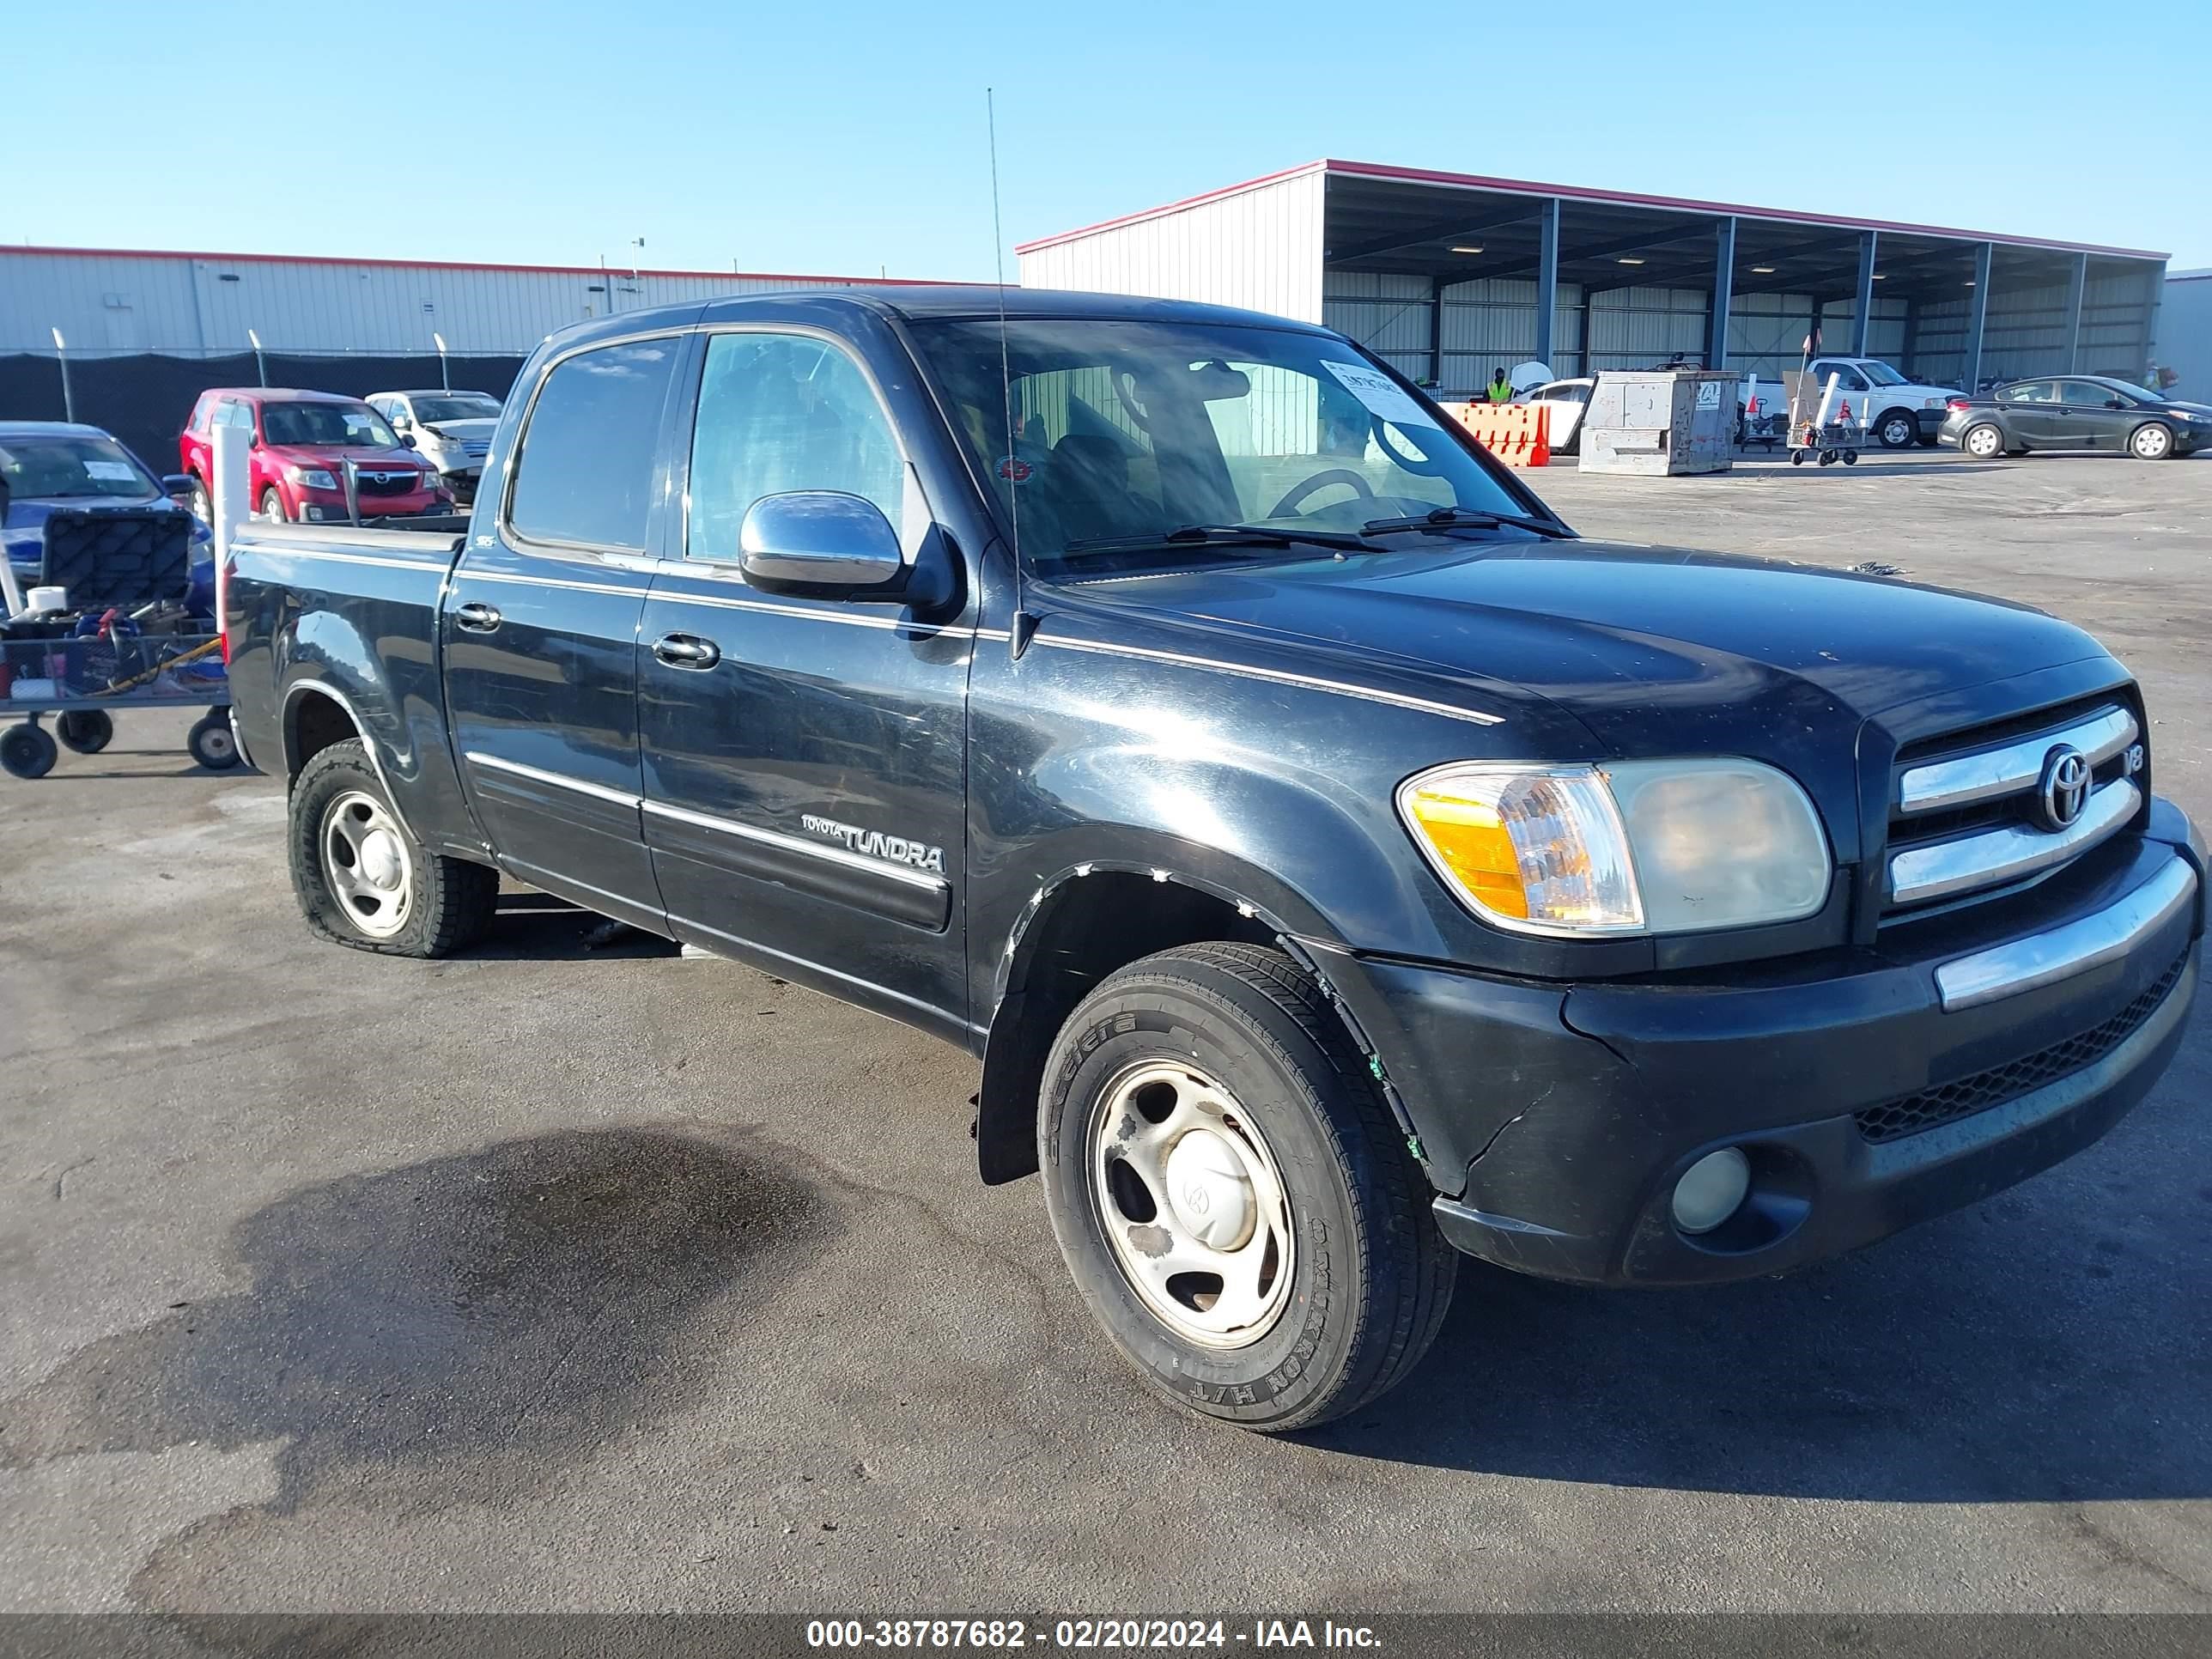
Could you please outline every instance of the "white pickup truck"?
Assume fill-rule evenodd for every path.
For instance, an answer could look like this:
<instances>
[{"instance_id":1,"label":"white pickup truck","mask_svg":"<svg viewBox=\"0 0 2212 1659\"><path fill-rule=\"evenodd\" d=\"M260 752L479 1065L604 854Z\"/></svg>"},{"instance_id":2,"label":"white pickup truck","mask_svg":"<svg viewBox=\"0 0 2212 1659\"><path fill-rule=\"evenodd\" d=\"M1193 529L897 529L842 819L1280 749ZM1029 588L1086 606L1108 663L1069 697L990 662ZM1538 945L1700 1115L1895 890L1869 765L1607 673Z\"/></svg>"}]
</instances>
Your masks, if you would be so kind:
<instances>
[{"instance_id":1,"label":"white pickup truck","mask_svg":"<svg viewBox=\"0 0 2212 1659\"><path fill-rule=\"evenodd\" d=\"M1825 387L1831 373L1838 376L1838 404L1850 403L1852 418L1887 448L1903 449L1917 443L1933 447L1946 416L1948 400L1966 395L1958 389L1923 384L1908 379L1887 362L1871 358L1821 356L1808 365L1817 384Z\"/></svg>"}]
</instances>

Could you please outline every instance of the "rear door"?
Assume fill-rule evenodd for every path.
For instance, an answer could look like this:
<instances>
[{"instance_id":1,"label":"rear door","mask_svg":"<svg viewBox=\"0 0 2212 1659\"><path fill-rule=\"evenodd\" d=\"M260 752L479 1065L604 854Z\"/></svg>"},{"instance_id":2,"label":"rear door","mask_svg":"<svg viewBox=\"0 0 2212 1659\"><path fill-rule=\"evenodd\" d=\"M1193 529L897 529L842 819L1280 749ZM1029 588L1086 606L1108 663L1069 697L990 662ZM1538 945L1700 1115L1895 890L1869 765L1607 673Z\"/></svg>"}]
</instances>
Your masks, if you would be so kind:
<instances>
[{"instance_id":1,"label":"rear door","mask_svg":"<svg viewBox=\"0 0 2212 1659\"><path fill-rule=\"evenodd\" d=\"M2000 389L1996 397L2002 410L2004 423L2013 441L2038 450L2064 447L2064 424L2057 381L2048 380L2022 381Z\"/></svg>"},{"instance_id":2,"label":"rear door","mask_svg":"<svg viewBox=\"0 0 2212 1659\"><path fill-rule=\"evenodd\" d=\"M688 459L684 522L674 524L642 617L639 661L645 836L676 936L779 966L849 999L956 1037L964 1034L965 698L973 641L972 617L923 623L898 605L775 593L749 586L738 568L739 526L756 499L792 490L836 490L873 502L894 525L909 562L938 528L882 388L860 356L831 335L800 326L764 326L707 332Z\"/></svg>"},{"instance_id":3,"label":"rear door","mask_svg":"<svg viewBox=\"0 0 2212 1659\"><path fill-rule=\"evenodd\" d=\"M556 360L539 381L508 463L498 510L479 514L447 592L441 626L452 743L477 817L505 866L523 879L619 919L660 928L663 915L640 826L640 759L636 720L636 633L667 495L664 438L676 373L690 337L673 331L587 343Z\"/></svg>"}]
</instances>

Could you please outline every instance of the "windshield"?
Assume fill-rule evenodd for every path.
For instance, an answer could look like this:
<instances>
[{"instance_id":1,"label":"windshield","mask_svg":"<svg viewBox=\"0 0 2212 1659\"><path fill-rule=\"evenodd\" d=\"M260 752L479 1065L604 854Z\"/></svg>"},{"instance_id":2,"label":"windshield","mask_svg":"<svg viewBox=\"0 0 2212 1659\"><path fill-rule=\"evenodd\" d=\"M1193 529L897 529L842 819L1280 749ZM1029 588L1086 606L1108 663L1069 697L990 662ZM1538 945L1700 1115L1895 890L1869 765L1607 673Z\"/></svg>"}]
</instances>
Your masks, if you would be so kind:
<instances>
[{"instance_id":1,"label":"windshield","mask_svg":"<svg viewBox=\"0 0 2212 1659\"><path fill-rule=\"evenodd\" d=\"M1857 365L1874 385L1886 386L1909 384L1905 377L1885 362L1876 360L1861 361Z\"/></svg>"},{"instance_id":2,"label":"windshield","mask_svg":"<svg viewBox=\"0 0 2212 1659\"><path fill-rule=\"evenodd\" d=\"M112 497L141 500L162 494L160 486L118 444L111 439L78 436L0 438L0 471L14 499Z\"/></svg>"},{"instance_id":3,"label":"windshield","mask_svg":"<svg viewBox=\"0 0 2212 1659\"><path fill-rule=\"evenodd\" d=\"M265 404L262 410L263 438L267 444L289 446L361 447L397 447L399 442L385 420L365 404L303 401Z\"/></svg>"},{"instance_id":4,"label":"windshield","mask_svg":"<svg viewBox=\"0 0 2212 1659\"><path fill-rule=\"evenodd\" d=\"M912 336L948 400L963 442L1018 526L1023 554L1047 571L1071 564L1070 544L1161 536L1188 526L1257 525L1290 532L1358 532L1370 522L1455 506L1478 513L1526 514L1528 507L1407 392L1343 342L1326 336L1257 326L1069 319L1012 322L1005 328L1014 441L1007 444L1007 387L1002 387L1000 331L997 321L916 323Z\"/></svg>"},{"instance_id":5,"label":"windshield","mask_svg":"<svg viewBox=\"0 0 2212 1659\"><path fill-rule=\"evenodd\" d=\"M412 400L416 419L422 423L433 425L447 421L497 418L502 410L500 403L488 396L418 397Z\"/></svg>"}]
</instances>

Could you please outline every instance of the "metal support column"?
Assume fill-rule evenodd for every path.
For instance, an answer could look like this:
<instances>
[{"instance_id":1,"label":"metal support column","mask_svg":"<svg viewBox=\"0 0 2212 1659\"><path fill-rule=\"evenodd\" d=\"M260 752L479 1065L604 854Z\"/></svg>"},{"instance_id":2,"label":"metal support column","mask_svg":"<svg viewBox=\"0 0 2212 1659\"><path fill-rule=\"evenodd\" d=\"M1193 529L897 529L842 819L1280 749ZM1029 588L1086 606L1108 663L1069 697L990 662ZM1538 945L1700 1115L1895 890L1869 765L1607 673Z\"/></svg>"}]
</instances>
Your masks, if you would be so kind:
<instances>
[{"instance_id":1,"label":"metal support column","mask_svg":"<svg viewBox=\"0 0 2212 1659\"><path fill-rule=\"evenodd\" d=\"M1430 291L1430 323L1429 334L1430 382L1432 388L1442 388L1443 378L1443 297L1446 283L1443 277L1431 278Z\"/></svg>"},{"instance_id":2,"label":"metal support column","mask_svg":"<svg viewBox=\"0 0 2212 1659\"><path fill-rule=\"evenodd\" d=\"M1993 250L1991 243L1983 242L1976 245L1974 286L1968 314L1961 386L1970 397L1978 390Z\"/></svg>"},{"instance_id":3,"label":"metal support column","mask_svg":"<svg viewBox=\"0 0 2212 1659\"><path fill-rule=\"evenodd\" d=\"M2061 366L2066 373L2078 372L2078 355L2086 289L2087 254L2077 252L2070 265L2063 329L2064 337L2061 352Z\"/></svg>"},{"instance_id":4,"label":"metal support column","mask_svg":"<svg viewBox=\"0 0 2212 1659\"><path fill-rule=\"evenodd\" d=\"M1545 201L1540 216L1540 252L1537 277L1535 360L1552 367L1554 346L1559 250L1560 201L1555 198Z\"/></svg>"},{"instance_id":5,"label":"metal support column","mask_svg":"<svg viewBox=\"0 0 2212 1659\"><path fill-rule=\"evenodd\" d=\"M1867 230L1861 236L1856 303L1852 334L1851 355L1861 358L1869 356L1875 272L1878 249L1878 233Z\"/></svg>"},{"instance_id":6,"label":"metal support column","mask_svg":"<svg viewBox=\"0 0 2212 1659\"><path fill-rule=\"evenodd\" d=\"M1735 218L1731 216L1722 219L1717 227L1715 271L1710 297L1705 364L1709 369L1726 368L1732 292L1732 280L1735 260Z\"/></svg>"}]
</instances>

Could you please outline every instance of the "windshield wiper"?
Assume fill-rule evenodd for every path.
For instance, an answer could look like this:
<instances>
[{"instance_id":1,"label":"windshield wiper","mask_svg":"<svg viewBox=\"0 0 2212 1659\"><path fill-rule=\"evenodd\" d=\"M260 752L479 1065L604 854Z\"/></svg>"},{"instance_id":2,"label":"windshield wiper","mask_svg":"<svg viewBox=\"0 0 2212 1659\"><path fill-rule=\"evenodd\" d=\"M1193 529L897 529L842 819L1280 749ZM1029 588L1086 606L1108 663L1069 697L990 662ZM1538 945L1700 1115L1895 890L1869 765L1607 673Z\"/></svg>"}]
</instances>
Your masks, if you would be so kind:
<instances>
[{"instance_id":1,"label":"windshield wiper","mask_svg":"<svg viewBox=\"0 0 2212 1659\"><path fill-rule=\"evenodd\" d=\"M1063 550L1065 556L1078 556L1096 553L1172 550L1182 546L1288 548L1304 544L1353 551L1368 551L1367 544L1360 535L1319 530L1306 531L1255 525L1185 525L1165 532L1128 536L1084 538L1067 543Z\"/></svg>"},{"instance_id":2,"label":"windshield wiper","mask_svg":"<svg viewBox=\"0 0 2212 1659\"><path fill-rule=\"evenodd\" d=\"M1455 507L1441 507L1425 514L1376 520L1363 526L1362 535L1373 536L1457 527L1490 528L1516 527L1554 538L1572 538L1573 532L1553 522L1510 513L1471 510Z\"/></svg>"}]
</instances>

